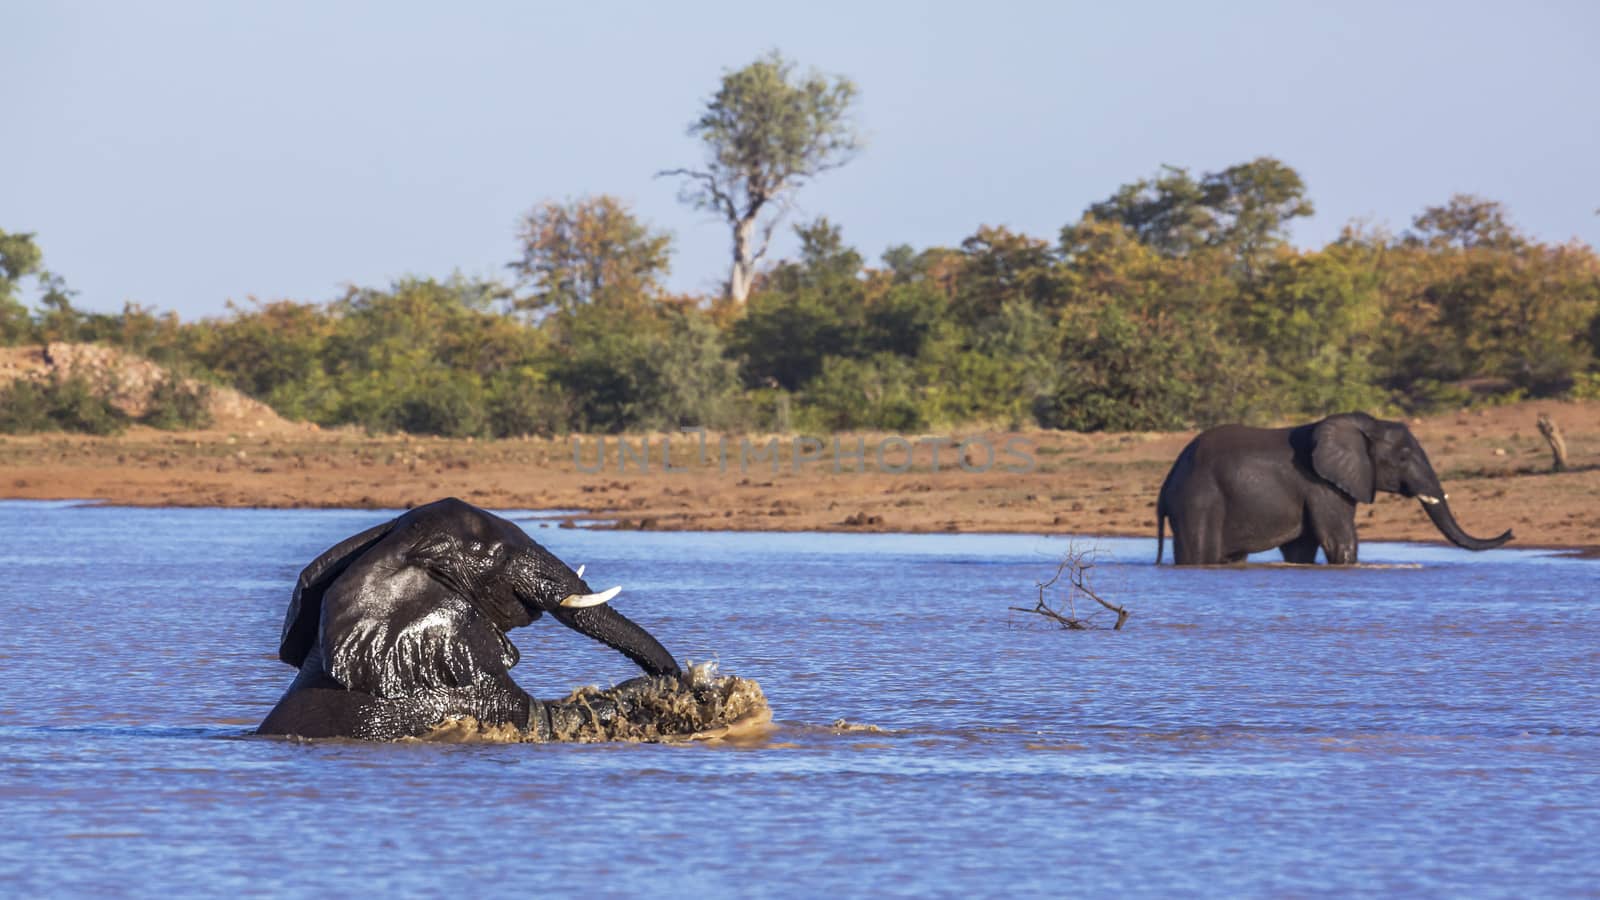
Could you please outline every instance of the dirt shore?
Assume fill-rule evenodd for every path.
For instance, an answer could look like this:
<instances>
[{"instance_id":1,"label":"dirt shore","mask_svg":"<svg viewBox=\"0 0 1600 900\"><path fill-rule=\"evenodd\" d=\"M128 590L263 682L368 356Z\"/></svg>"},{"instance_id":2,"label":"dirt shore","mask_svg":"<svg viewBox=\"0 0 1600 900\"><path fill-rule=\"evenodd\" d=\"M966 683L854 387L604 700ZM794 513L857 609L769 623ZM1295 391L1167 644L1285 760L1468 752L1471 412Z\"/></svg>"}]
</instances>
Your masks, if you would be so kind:
<instances>
[{"instance_id":1,"label":"dirt shore","mask_svg":"<svg viewBox=\"0 0 1600 900\"><path fill-rule=\"evenodd\" d=\"M253 429L180 433L135 429L113 439L56 435L0 436L0 497L42 499L84 498L131 505L401 508L452 495L486 507L578 510L572 524L633 529L919 532L1008 532L1153 536L1154 501L1165 471L1192 433L1081 434L1056 432L967 432L920 436L865 434L818 440L779 435L673 436L647 435L482 441L380 436L259 420ZM1434 416L1411 425L1449 490L1457 517L1470 532L1486 537L1514 527L1517 547L1600 547L1600 402L1535 402ZM1382 495L1357 514L1362 540L1441 540L1414 501ZM1538 413L1550 414L1566 434L1570 469L1553 474L1550 450L1535 426Z\"/></svg>"}]
</instances>

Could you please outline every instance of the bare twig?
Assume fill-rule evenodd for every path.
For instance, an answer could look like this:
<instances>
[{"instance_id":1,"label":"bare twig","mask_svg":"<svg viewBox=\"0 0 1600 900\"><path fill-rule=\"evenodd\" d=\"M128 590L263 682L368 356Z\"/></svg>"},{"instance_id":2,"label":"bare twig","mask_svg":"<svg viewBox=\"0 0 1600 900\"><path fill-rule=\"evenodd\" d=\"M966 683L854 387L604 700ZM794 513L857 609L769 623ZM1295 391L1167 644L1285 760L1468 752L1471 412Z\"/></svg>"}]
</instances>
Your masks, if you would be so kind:
<instances>
[{"instance_id":1,"label":"bare twig","mask_svg":"<svg viewBox=\"0 0 1600 900\"><path fill-rule=\"evenodd\" d=\"M1079 593L1093 600L1102 607L1118 615L1112 630L1121 630L1130 614L1124 607L1107 601L1088 585L1089 572L1095 567L1099 551L1093 548L1083 549L1070 544L1067 553L1050 579L1037 584L1038 598L1034 607L1030 608L1012 606L1007 608L1017 611L1037 614L1056 622L1068 630L1084 630L1090 627L1090 619L1077 617L1075 601ZM1067 610L1065 614L1053 608L1047 599L1046 592L1060 581L1065 574L1067 581Z\"/></svg>"}]
</instances>

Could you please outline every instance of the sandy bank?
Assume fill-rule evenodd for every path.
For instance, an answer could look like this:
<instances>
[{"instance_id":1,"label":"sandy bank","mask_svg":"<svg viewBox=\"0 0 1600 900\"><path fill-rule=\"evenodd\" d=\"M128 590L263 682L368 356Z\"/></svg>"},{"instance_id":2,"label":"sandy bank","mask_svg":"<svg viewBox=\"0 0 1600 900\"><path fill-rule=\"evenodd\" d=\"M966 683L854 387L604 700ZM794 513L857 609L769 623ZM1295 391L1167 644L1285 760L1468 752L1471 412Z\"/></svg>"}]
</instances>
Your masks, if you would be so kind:
<instances>
[{"instance_id":1,"label":"sandy bank","mask_svg":"<svg viewBox=\"0 0 1600 900\"><path fill-rule=\"evenodd\" d=\"M716 436L676 435L648 435L480 441L382 436L289 426L177 434L137 428L113 439L56 435L0 436L0 497L45 499L90 498L131 505L395 508L453 495L486 507L576 509L575 523L664 530L1007 532L1153 536L1155 498L1165 471L1191 434L1113 434L966 432L919 436L863 434L816 440L786 436ZM1451 494L1453 508L1468 531L1489 536L1511 526L1518 546L1593 547L1600 544L1600 401L1541 402L1436 416L1412 425ZM1358 514L1362 540L1439 540L1414 501L1382 495ZM1534 425L1539 411L1551 414L1565 431L1572 470L1552 474L1549 450Z\"/></svg>"}]
</instances>

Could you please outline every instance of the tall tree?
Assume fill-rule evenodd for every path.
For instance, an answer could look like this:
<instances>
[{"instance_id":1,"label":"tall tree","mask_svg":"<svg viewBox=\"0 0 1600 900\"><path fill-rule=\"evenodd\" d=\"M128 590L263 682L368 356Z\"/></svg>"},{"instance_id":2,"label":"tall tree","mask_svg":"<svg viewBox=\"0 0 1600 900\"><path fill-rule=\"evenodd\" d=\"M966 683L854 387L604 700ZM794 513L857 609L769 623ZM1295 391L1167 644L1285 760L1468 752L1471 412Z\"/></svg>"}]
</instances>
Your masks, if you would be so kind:
<instances>
[{"instance_id":1,"label":"tall tree","mask_svg":"<svg viewBox=\"0 0 1600 900\"><path fill-rule=\"evenodd\" d=\"M1503 205L1495 201L1468 194L1455 194L1442 206L1428 207L1413 220L1413 231L1409 237L1414 241L1434 248L1453 247L1465 250L1474 247L1507 247L1526 242L1509 223Z\"/></svg>"},{"instance_id":2,"label":"tall tree","mask_svg":"<svg viewBox=\"0 0 1600 900\"><path fill-rule=\"evenodd\" d=\"M661 279L668 271L672 236L637 221L624 203L611 196L599 195L564 203L545 200L524 216L519 236L523 257L509 265L532 290L532 295L516 300L515 307L535 313L557 310L570 312L584 303L617 306L634 305L661 293Z\"/></svg>"},{"instance_id":3,"label":"tall tree","mask_svg":"<svg viewBox=\"0 0 1600 900\"><path fill-rule=\"evenodd\" d=\"M76 292L68 288L64 279L42 269L39 274L39 282L42 293L39 302L42 309L37 321L36 336L40 341L75 341L84 339L83 331L90 318L72 305L71 298Z\"/></svg>"},{"instance_id":4,"label":"tall tree","mask_svg":"<svg viewBox=\"0 0 1600 900\"><path fill-rule=\"evenodd\" d=\"M41 274L42 255L31 233L9 233L0 228L0 344L15 344L27 338L31 330L30 315L17 296L20 283L24 278Z\"/></svg>"},{"instance_id":5,"label":"tall tree","mask_svg":"<svg viewBox=\"0 0 1600 900\"><path fill-rule=\"evenodd\" d=\"M718 92L707 102L704 112L689 128L689 134L702 140L708 153L703 167L671 169L658 174L685 178L679 199L699 209L714 211L728 223L732 232L732 263L726 295L742 304L750 292L756 268L769 247L771 236L800 186L820 173L841 166L853 156L862 143L849 117L858 92L853 82L841 76L831 78L814 72L797 79L794 64L773 50L746 67L725 74Z\"/></svg>"},{"instance_id":6,"label":"tall tree","mask_svg":"<svg viewBox=\"0 0 1600 900\"><path fill-rule=\"evenodd\" d=\"M1121 223L1144 243L1167 256L1184 256L1208 246L1232 253L1248 281L1259 271L1269 253L1286 242L1289 220L1315 212L1300 176L1294 169L1271 157L1263 157L1206 175L1196 182L1184 168L1165 166L1159 175L1124 186L1105 201L1091 205L1087 214L1097 220ZM1069 228L1062 233L1063 247L1077 243Z\"/></svg>"},{"instance_id":7,"label":"tall tree","mask_svg":"<svg viewBox=\"0 0 1600 900\"><path fill-rule=\"evenodd\" d=\"M1141 242L1166 255L1180 256L1208 244L1216 227L1216 213L1207 203L1207 191L1183 168L1163 164L1161 172L1153 178L1124 185L1108 199L1090 206L1086 214L1096 220L1119 223L1135 234ZM1077 242L1070 234L1064 232L1062 242L1065 247Z\"/></svg>"},{"instance_id":8,"label":"tall tree","mask_svg":"<svg viewBox=\"0 0 1600 900\"><path fill-rule=\"evenodd\" d=\"M999 312L1006 302L1022 301L1045 307L1052 306L1058 298L1056 260L1048 243L1001 227L981 226L973 235L962 241L961 248L965 258L959 288L953 304L958 317L971 326Z\"/></svg>"},{"instance_id":9,"label":"tall tree","mask_svg":"<svg viewBox=\"0 0 1600 900\"><path fill-rule=\"evenodd\" d=\"M1272 251L1287 243L1289 220L1314 214L1314 206L1306 196L1306 187L1299 174L1291 167L1271 157L1260 157L1250 162L1237 164L1217 173L1208 174L1201 182L1207 205L1217 216L1217 227L1212 243L1230 250L1241 266L1246 280L1252 282Z\"/></svg>"}]
</instances>

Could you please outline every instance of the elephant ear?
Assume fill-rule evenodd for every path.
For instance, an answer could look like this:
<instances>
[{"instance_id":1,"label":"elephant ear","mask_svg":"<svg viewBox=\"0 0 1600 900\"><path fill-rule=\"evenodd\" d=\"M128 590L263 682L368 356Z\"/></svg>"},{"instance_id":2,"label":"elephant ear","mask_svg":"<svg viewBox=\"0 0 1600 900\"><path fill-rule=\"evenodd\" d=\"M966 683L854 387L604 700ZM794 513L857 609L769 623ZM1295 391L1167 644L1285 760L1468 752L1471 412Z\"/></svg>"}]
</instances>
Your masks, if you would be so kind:
<instances>
[{"instance_id":1,"label":"elephant ear","mask_svg":"<svg viewBox=\"0 0 1600 900\"><path fill-rule=\"evenodd\" d=\"M301 666L315 643L320 624L323 598L328 588L358 558L392 530L397 520L390 520L344 540L323 553L302 571L296 584L286 616L281 639L279 656L282 661L297 668Z\"/></svg>"},{"instance_id":2,"label":"elephant ear","mask_svg":"<svg viewBox=\"0 0 1600 900\"><path fill-rule=\"evenodd\" d=\"M1316 425L1312 432L1312 466L1315 472L1357 502L1372 503L1375 497L1375 472L1367 436L1359 420L1353 417L1335 416L1324 420Z\"/></svg>"}]
</instances>

